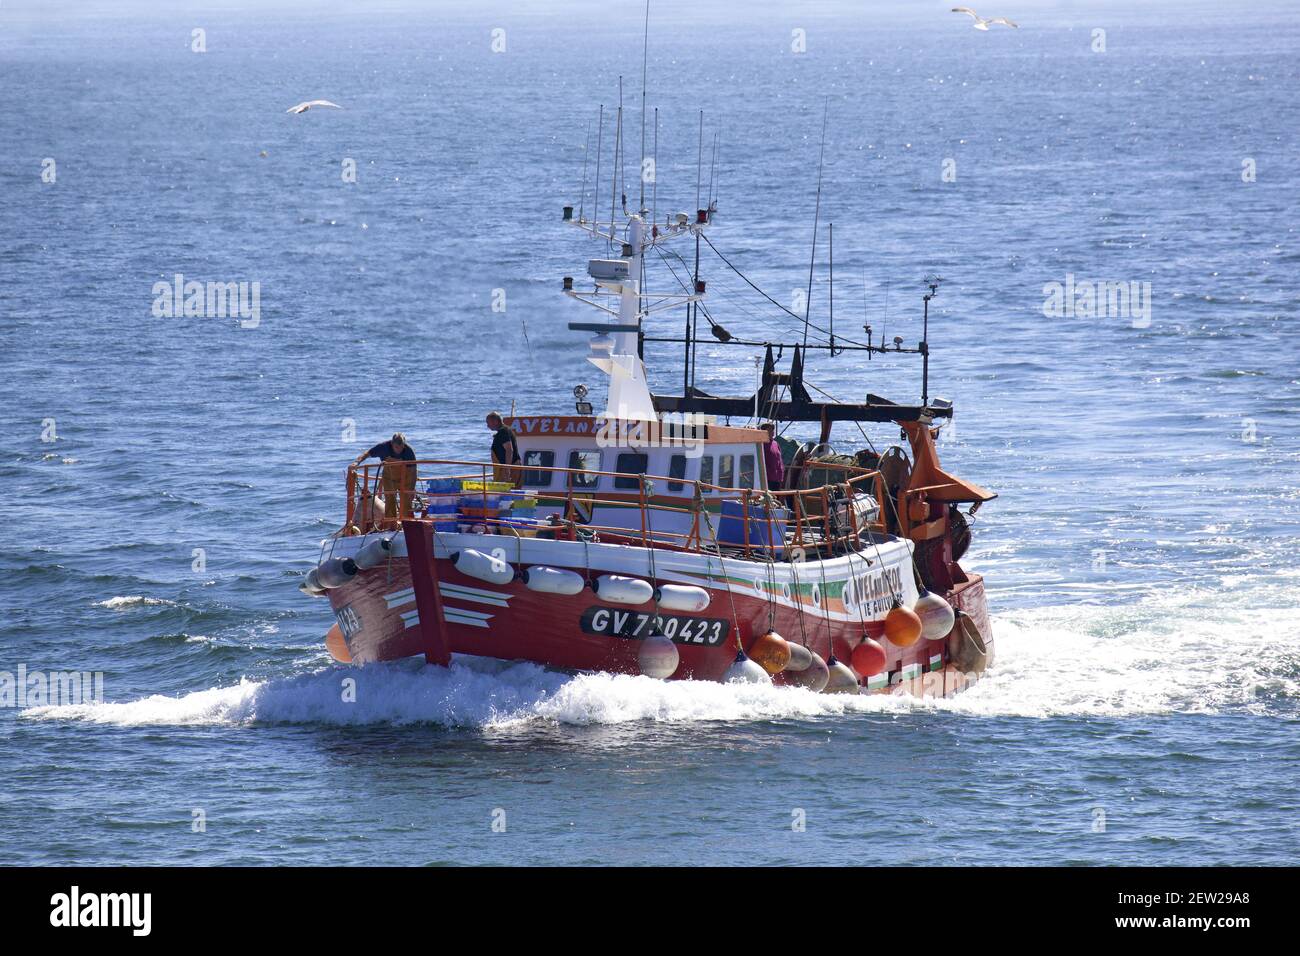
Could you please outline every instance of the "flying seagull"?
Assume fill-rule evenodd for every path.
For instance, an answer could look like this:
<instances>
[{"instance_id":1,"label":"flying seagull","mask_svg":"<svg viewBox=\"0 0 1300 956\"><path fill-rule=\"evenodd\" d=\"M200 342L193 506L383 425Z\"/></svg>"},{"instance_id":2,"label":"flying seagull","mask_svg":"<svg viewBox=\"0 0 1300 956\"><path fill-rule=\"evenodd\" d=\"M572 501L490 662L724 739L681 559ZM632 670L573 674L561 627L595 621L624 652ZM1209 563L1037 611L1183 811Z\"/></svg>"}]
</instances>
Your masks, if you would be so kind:
<instances>
[{"instance_id":1,"label":"flying seagull","mask_svg":"<svg viewBox=\"0 0 1300 956\"><path fill-rule=\"evenodd\" d=\"M983 31L988 31L991 24L1002 24L1014 28L1018 28L1017 24L1004 17L992 18L987 18L979 16L975 11L967 7L952 8L951 12L967 14L972 17L974 21L973 25L975 29Z\"/></svg>"},{"instance_id":2,"label":"flying seagull","mask_svg":"<svg viewBox=\"0 0 1300 956\"><path fill-rule=\"evenodd\" d=\"M286 111L286 113L295 114L303 113L313 107L328 107L338 109L343 109L339 105L327 100L320 99L304 102L292 107Z\"/></svg>"}]
</instances>

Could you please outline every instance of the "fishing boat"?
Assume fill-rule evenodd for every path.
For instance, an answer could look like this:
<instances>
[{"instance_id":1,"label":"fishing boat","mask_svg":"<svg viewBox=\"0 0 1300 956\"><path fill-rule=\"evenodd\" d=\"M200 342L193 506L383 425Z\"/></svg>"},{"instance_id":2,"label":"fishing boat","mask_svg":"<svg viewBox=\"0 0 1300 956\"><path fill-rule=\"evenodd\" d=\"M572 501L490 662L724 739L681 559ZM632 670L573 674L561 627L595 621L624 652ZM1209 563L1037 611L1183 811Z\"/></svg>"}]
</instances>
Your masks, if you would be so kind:
<instances>
[{"instance_id":1,"label":"fishing boat","mask_svg":"<svg viewBox=\"0 0 1300 956\"><path fill-rule=\"evenodd\" d=\"M607 218L587 213L586 162L579 208L564 206L561 219L602 245L604 256L588 260L585 279L561 278L563 293L604 313L600 321L568 324L589 336L587 357L608 379L600 411L582 384L575 387L573 413L508 416L520 456L516 466L452 458L349 466L346 473L346 518L300 586L307 595L327 598L336 617L325 642L336 661L358 664L422 656L431 664L450 666L454 654L524 661L575 671L603 671L665 679L768 682L823 692L950 696L976 681L991 663L993 646L983 580L958 564L970 542L970 515L995 494L942 470L935 441L953 403L929 396L929 306L940 281L926 280L922 340L914 346L876 339L864 324L865 341L834 335L819 345L806 309L801 342L738 339L711 317L699 260L703 247L758 289L708 238L718 210L712 184L694 212L657 216L657 194L628 210L625 183ZM813 399L804 366L818 350L861 357L920 357L921 401L899 404L869 393L861 404ZM754 394L726 398L695 385L699 353L705 345L748 349L757 362ZM652 392L645 361L647 343L678 342L685 350L681 394ZM786 445L783 480L769 474L766 423L817 423L818 441ZM899 444L835 453L833 428L855 428L866 441L865 422L898 426ZM680 288L652 293L644 288L650 254L667 263ZM682 336L663 335L651 317L673 309L686 316ZM683 278L686 260L665 256L662 248L681 239L695 244L695 268ZM410 493L384 495L384 471L401 467ZM617 181L623 132L619 107L614 169ZM595 185L600 195L601 157L598 144ZM710 338L699 338L701 316Z\"/></svg>"}]
</instances>

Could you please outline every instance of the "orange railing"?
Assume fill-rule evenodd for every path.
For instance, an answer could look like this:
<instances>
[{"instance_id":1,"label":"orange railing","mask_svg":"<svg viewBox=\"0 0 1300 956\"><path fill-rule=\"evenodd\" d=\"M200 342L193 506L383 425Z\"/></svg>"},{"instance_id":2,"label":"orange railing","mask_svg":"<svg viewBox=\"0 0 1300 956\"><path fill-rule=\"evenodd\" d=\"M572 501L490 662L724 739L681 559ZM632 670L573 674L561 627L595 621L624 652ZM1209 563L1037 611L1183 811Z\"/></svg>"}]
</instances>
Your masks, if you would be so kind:
<instances>
[{"instance_id":1,"label":"orange railing","mask_svg":"<svg viewBox=\"0 0 1300 956\"><path fill-rule=\"evenodd\" d=\"M534 498L557 517L542 528L548 535L572 539L580 529L619 542L696 551L720 546L738 549L746 556L768 555L787 548L810 550L856 550L862 547L860 536L863 531L886 532L886 489L880 472L857 467L819 462L817 468L842 470L844 481L813 488L780 491L727 487L685 478L523 464L513 466L517 475L545 473L562 476L562 488L513 485L512 493ZM481 482L482 507L471 523L496 533L520 533L509 521L491 515L490 498L499 495L488 488L498 467L488 463L454 460L424 459L402 464L415 470L414 486L397 497L408 513L396 517L380 513L375 500L383 491L383 464L350 465L347 472L347 520L339 535L398 528L400 517L428 517L420 511L429 494L421 490L429 479ZM585 482L606 478L636 480L636 489L622 493L584 488ZM596 508L637 510L625 524L596 524ZM874 521L860 521L854 498L869 488L877 509ZM740 521L739 541L719 541L722 521ZM684 530L673 530L654 520L655 515L686 516L677 521ZM737 502L739 515L723 514L723 502ZM472 492L453 492L461 501ZM440 468L439 474L425 473L424 468ZM660 494L669 485L681 490Z\"/></svg>"}]
</instances>

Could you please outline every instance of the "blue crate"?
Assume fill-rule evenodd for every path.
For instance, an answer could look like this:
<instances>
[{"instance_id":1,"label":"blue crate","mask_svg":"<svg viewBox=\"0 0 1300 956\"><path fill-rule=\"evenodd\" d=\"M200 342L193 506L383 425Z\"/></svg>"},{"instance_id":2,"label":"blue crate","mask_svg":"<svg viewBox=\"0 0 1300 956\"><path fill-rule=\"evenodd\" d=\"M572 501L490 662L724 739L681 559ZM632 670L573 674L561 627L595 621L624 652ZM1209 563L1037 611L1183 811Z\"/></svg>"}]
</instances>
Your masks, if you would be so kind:
<instances>
[{"instance_id":1,"label":"blue crate","mask_svg":"<svg viewBox=\"0 0 1300 956\"><path fill-rule=\"evenodd\" d=\"M772 548L777 555L782 552L790 510L779 506L770 509L752 503L748 508L749 516L748 542L751 547ZM721 504L721 515L717 535L718 543L744 546L745 542L745 506L741 501L723 500ZM769 527L769 510L772 523Z\"/></svg>"}]
</instances>

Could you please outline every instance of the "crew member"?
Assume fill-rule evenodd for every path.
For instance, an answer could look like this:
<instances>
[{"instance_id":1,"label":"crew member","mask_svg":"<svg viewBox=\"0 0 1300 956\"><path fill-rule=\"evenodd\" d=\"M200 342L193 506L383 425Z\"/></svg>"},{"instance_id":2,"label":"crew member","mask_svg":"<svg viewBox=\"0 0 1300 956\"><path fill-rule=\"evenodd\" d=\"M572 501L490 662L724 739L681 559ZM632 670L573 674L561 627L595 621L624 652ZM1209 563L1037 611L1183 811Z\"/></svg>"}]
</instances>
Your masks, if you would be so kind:
<instances>
[{"instance_id":1,"label":"crew member","mask_svg":"<svg viewBox=\"0 0 1300 956\"><path fill-rule=\"evenodd\" d=\"M411 504L416 481L416 467L413 463L417 457L401 432L394 434L390 440L376 445L355 459L356 466L370 458L378 458L383 462L382 479L385 503L385 518L390 519L411 517Z\"/></svg>"},{"instance_id":2,"label":"crew member","mask_svg":"<svg viewBox=\"0 0 1300 956\"><path fill-rule=\"evenodd\" d=\"M516 485L519 479L518 466L520 459L516 437L513 431L505 426L500 413L493 411L486 416L487 427L494 432L491 449L491 459L493 463L494 480Z\"/></svg>"},{"instance_id":3,"label":"crew member","mask_svg":"<svg viewBox=\"0 0 1300 956\"><path fill-rule=\"evenodd\" d=\"M768 440L764 447L764 456L769 490L779 490L783 488L785 470L782 453L776 438L776 425L772 422L767 422L762 427L767 432Z\"/></svg>"}]
</instances>

